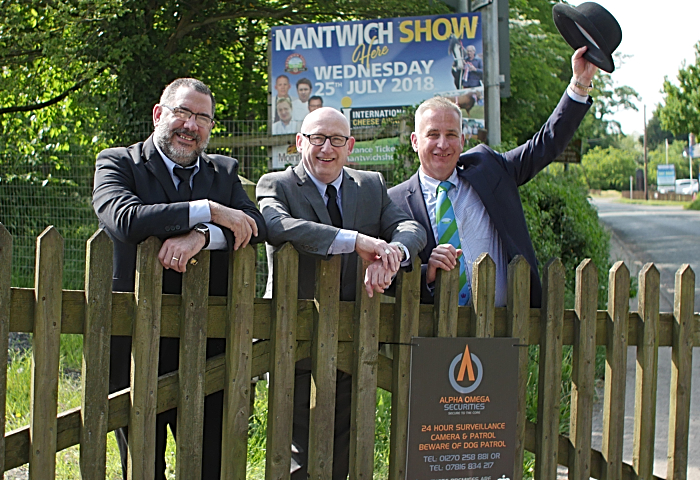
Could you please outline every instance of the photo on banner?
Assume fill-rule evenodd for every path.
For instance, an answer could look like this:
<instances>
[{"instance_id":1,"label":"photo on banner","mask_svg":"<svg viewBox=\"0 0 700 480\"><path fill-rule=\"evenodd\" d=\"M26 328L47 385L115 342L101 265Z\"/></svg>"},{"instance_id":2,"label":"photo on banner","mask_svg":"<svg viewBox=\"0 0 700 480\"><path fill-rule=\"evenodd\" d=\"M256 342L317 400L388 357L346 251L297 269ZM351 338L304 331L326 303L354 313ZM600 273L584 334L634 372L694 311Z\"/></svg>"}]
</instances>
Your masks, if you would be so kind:
<instances>
[{"instance_id":1,"label":"photo on banner","mask_svg":"<svg viewBox=\"0 0 700 480\"><path fill-rule=\"evenodd\" d=\"M428 16L284 26L272 28L270 68L271 114L267 124L273 135L287 135L299 132L306 115L320 106L336 108L346 116L353 131L395 126L404 109L435 95L448 96L461 106L464 116L462 131L469 138L484 128L483 85L483 50L481 17L479 12ZM352 164L379 164L391 162L398 138L358 142L348 161ZM298 163L299 157L292 139L288 144L272 147L272 168L277 169Z\"/></svg>"}]
</instances>

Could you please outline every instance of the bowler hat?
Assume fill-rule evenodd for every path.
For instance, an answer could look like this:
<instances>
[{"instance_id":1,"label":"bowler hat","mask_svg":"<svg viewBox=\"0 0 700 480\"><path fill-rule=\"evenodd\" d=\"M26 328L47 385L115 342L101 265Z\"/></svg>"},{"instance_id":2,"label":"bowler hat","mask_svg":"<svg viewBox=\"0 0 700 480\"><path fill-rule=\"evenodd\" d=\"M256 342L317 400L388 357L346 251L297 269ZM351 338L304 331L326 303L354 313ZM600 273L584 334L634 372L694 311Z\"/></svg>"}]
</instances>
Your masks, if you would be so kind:
<instances>
[{"instance_id":1,"label":"bowler hat","mask_svg":"<svg viewBox=\"0 0 700 480\"><path fill-rule=\"evenodd\" d=\"M576 8L562 3L553 6L553 19L558 30L570 46L576 49L585 46L589 47L583 57L609 74L615 70L612 54L621 42L622 34L619 24L612 14L600 5L594 2L584 2Z\"/></svg>"}]
</instances>

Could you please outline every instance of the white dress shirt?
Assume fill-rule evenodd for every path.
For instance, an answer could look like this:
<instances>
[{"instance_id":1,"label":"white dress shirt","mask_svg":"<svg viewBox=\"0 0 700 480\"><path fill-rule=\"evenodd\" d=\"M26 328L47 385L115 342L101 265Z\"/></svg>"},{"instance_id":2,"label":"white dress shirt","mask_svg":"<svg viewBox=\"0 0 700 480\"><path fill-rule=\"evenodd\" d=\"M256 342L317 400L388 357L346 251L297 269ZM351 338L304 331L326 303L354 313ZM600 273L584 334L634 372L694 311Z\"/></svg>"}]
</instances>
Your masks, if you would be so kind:
<instances>
[{"instance_id":1,"label":"white dress shirt","mask_svg":"<svg viewBox=\"0 0 700 480\"><path fill-rule=\"evenodd\" d=\"M225 236L220 227L211 223L211 214L209 206L209 201L206 199L189 201L189 229L200 223L204 223L208 226L210 233L210 242L206 249L209 250L223 250L227 248L227 244ZM168 170L176 189L177 189L181 180L174 174L174 169L177 165L162 152L158 145L154 142L156 148L160 154ZM194 172L190 178L190 188L192 188L194 179L199 170L199 165L200 159L198 158L195 163L194 168Z\"/></svg>"}]
</instances>

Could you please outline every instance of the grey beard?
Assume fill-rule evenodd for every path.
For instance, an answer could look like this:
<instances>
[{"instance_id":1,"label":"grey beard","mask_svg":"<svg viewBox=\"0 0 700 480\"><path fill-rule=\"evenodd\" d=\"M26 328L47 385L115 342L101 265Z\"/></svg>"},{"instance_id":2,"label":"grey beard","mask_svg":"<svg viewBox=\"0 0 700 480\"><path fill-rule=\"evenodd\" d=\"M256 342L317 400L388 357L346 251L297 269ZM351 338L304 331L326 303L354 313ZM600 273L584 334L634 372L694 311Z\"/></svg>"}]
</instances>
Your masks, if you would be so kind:
<instances>
[{"instance_id":1,"label":"grey beard","mask_svg":"<svg viewBox=\"0 0 700 480\"><path fill-rule=\"evenodd\" d=\"M169 141L169 137L176 132L187 132L189 136L191 133L183 129L169 130L165 123L161 123L155 128L154 135L154 141L166 156L179 166L187 167L195 163L197 159L206 148L209 141L209 136L206 140L202 140L200 135L196 134L197 147L192 151L185 151L176 147Z\"/></svg>"}]
</instances>

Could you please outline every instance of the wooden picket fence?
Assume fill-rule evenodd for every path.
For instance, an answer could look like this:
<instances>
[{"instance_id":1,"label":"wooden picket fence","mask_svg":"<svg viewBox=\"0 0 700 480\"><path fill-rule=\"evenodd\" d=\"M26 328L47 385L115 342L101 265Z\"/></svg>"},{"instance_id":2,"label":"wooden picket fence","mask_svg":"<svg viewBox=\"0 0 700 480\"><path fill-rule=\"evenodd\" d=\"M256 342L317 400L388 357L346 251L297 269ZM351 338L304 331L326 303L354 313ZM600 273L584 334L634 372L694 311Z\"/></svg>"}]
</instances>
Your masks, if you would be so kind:
<instances>
[{"instance_id":1,"label":"wooden picket fence","mask_svg":"<svg viewBox=\"0 0 700 480\"><path fill-rule=\"evenodd\" d=\"M28 463L31 479L54 479L56 452L79 443L82 479L104 479L107 432L129 425L131 479L152 479L156 413L178 407L178 422L188 427L178 428L176 474L179 479L198 479L200 470L204 395L223 389L225 393L222 479L245 479L251 378L270 372L265 478L289 478L294 360L312 357L314 381L309 447L309 473L313 479L331 479L332 435L336 368L353 373L351 462L350 479L373 479L376 388L392 391L389 479L405 479L410 346L412 336L513 337L520 343L539 346L539 386L536 424L528 421L525 414L528 349L520 349L515 479L523 476L522 460L525 449L536 453L535 479L555 480L557 465L568 466L570 479L652 479L658 346L673 347L667 479L686 479L692 347L699 344L700 318L693 313L695 275L687 264L676 273L674 312L659 314L659 272L649 263L639 274L639 312L629 312L629 270L618 261L610 271L608 310L597 311L598 275L589 259L577 268L575 310L564 310L565 269L557 258L546 265L543 281L543 308L530 309L530 268L521 256L508 265L508 307L494 308L495 266L486 254L474 265L474 307L458 307L458 272L438 274L435 305L419 305L420 268L398 275L395 303L381 303L378 295L370 299L361 287L356 302L339 302L339 258L318 262L315 300L297 300L298 253L288 244L274 256L274 296L271 300L255 298L255 250L249 246L231 256L228 297L208 297L209 253L202 251L183 277L182 295L161 294L162 268L155 257L161 243L152 237L138 247L136 293L111 292L112 243L102 230L88 240L85 291L62 290L63 239L49 226L37 239L35 288L10 288L12 238L0 223L0 428L4 431L8 332L33 332L31 424L0 437L0 472ZM82 407L57 414L60 334L83 334ZM109 335L133 335L131 388L108 395ZM627 346L637 346L636 396L633 465L622 463L624 405ZM595 345L606 346L603 442L601 451L591 450ZM569 438L559 434L560 384L563 345L573 345L573 379ZM180 337L180 364L189 368L157 378L159 336ZM205 360L206 337L227 338L226 354ZM378 343L394 343L392 359L378 353ZM270 340L253 344L252 338Z\"/></svg>"}]
</instances>

